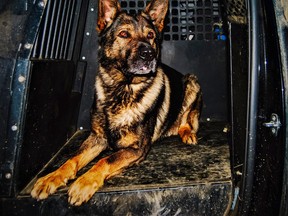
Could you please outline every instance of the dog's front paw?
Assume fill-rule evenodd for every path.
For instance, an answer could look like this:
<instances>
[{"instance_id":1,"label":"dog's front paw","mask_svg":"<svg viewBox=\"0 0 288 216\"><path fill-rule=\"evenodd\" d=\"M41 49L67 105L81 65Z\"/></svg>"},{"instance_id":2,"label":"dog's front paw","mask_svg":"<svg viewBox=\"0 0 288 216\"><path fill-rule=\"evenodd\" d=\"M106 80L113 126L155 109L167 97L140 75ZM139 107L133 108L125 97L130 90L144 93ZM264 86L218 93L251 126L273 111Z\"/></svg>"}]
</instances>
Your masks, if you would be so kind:
<instances>
[{"instance_id":1,"label":"dog's front paw","mask_svg":"<svg viewBox=\"0 0 288 216\"><path fill-rule=\"evenodd\" d=\"M68 180L61 172L56 171L38 179L33 188L31 192L31 196L36 199L40 200L45 199L51 194L55 193L58 188L62 186L65 186Z\"/></svg>"},{"instance_id":2,"label":"dog's front paw","mask_svg":"<svg viewBox=\"0 0 288 216\"><path fill-rule=\"evenodd\" d=\"M185 135L182 137L182 142L187 143L185 144L196 145L198 141L196 134L192 133Z\"/></svg>"},{"instance_id":3,"label":"dog's front paw","mask_svg":"<svg viewBox=\"0 0 288 216\"><path fill-rule=\"evenodd\" d=\"M87 173L78 178L70 187L68 192L69 200L68 200L71 205L79 206L80 205L90 200L90 199L99 188L103 185L104 181L104 180L99 177L95 176L95 174L89 173L91 174Z\"/></svg>"},{"instance_id":4,"label":"dog's front paw","mask_svg":"<svg viewBox=\"0 0 288 216\"><path fill-rule=\"evenodd\" d=\"M183 143L189 144L192 145L196 145L198 141L196 134L191 131L191 127L187 124L186 125L180 126L179 130L178 131L179 135L181 138Z\"/></svg>"}]
</instances>

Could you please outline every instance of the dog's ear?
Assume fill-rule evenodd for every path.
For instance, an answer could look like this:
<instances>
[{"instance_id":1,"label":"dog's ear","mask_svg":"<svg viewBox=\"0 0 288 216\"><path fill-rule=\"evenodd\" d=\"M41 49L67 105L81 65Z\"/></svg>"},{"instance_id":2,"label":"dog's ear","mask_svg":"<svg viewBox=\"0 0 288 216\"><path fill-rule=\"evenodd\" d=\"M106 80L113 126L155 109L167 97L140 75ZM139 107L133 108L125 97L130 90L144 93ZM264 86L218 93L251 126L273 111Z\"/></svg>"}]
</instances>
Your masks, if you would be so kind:
<instances>
[{"instance_id":1,"label":"dog's ear","mask_svg":"<svg viewBox=\"0 0 288 216\"><path fill-rule=\"evenodd\" d=\"M118 1L119 0L99 0L98 9L98 15L97 30L100 34L101 31L112 23L117 14L120 10L120 5Z\"/></svg>"},{"instance_id":2,"label":"dog's ear","mask_svg":"<svg viewBox=\"0 0 288 216\"><path fill-rule=\"evenodd\" d=\"M152 0L147 6L144 10L143 12L149 16L160 33L163 30L165 17L168 9L169 1L170 0Z\"/></svg>"}]
</instances>

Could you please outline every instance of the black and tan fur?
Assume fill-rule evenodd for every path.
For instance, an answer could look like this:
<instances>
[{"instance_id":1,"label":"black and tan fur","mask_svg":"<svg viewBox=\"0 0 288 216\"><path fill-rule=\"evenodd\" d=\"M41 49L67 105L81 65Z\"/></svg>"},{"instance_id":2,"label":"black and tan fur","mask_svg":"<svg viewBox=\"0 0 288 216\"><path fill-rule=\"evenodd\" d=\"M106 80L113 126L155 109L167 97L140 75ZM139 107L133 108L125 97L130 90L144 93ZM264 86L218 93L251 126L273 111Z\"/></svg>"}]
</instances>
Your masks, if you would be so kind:
<instances>
[{"instance_id":1,"label":"black and tan fur","mask_svg":"<svg viewBox=\"0 0 288 216\"><path fill-rule=\"evenodd\" d=\"M37 181L31 193L34 198L41 199L47 198L49 194L53 194L59 187L65 186L68 180L75 178L78 171L89 163L104 150L111 147L115 150L114 154L101 159L88 171L77 179L70 187L68 192L70 204L79 205L88 201L97 190L103 185L104 181L120 172L124 169L144 159L152 143L164 137L179 134L185 144L197 144L197 134L201 100L200 87L195 76L191 75L184 76L159 62L160 44L160 35L163 28L165 16L168 8L168 0L153 0L138 16L132 16L120 11L118 0L99 0L98 24L97 28L100 38L99 45L99 71L96 77L95 87L96 91L96 102L95 111L92 117L92 130L90 135L83 143L78 154L64 163L60 168Z\"/></svg>"}]
</instances>

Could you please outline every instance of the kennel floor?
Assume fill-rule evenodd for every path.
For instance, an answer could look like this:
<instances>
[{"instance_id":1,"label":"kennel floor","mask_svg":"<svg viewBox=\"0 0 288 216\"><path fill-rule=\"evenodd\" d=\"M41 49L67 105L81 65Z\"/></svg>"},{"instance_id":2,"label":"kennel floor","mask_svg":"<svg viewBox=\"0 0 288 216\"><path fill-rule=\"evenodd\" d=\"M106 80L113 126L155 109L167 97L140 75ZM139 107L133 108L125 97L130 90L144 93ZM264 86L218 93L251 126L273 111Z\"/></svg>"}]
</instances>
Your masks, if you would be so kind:
<instances>
[{"instance_id":1,"label":"kennel floor","mask_svg":"<svg viewBox=\"0 0 288 216\"><path fill-rule=\"evenodd\" d=\"M148 215L225 215L229 210L232 197L232 187L230 163L229 149L225 123L219 122L206 122L200 124L200 130L198 135L199 139L198 145L187 145L180 142L179 138L175 137L165 139L160 142L153 145L146 159L138 165L133 166L122 173L108 180L103 188L94 195L89 202L79 207L74 207L68 204L66 194L68 187L60 189L57 193L42 201L36 201L29 196L32 186L37 178L35 177L22 192L17 199L6 199L5 206L15 209L22 210L29 215ZM89 131L78 131L43 169L37 176L41 176L54 170L62 164L75 153L85 138L89 135ZM80 171L79 176L86 171L97 161L97 159ZM100 155L98 158L110 153L105 151L104 155ZM12 215L10 210L7 214Z\"/></svg>"}]
</instances>

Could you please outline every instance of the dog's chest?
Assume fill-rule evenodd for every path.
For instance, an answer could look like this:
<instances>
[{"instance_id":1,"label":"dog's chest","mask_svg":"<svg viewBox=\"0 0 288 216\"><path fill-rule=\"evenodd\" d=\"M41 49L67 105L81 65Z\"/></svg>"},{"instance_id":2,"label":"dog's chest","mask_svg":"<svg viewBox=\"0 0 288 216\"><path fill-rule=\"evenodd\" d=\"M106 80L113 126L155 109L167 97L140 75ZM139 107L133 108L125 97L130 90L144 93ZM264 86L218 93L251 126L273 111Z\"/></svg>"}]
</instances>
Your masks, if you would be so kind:
<instances>
[{"instance_id":1,"label":"dog's chest","mask_svg":"<svg viewBox=\"0 0 288 216\"><path fill-rule=\"evenodd\" d=\"M123 92L122 94L118 92L118 95L114 94L109 100L105 102L105 112L107 116L107 121L108 119L110 129L114 129L126 127L133 127L138 124L141 124L144 118L146 113L151 109L151 103L148 103L148 101L153 101L153 99L149 100L149 95L144 95L140 100L135 93L129 92Z\"/></svg>"},{"instance_id":2,"label":"dog's chest","mask_svg":"<svg viewBox=\"0 0 288 216\"><path fill-rule=\"evenodd\" d=\"M100 110L102 109L105 114L109 129L116 130L125 127L134 127L137 125L141 125L146 117L153 112L157 116L156 111L160 109L155 106L163 94L165 87L163 80L164 78L162 73L157 73L156 76L147 80L139 82L136 84L126 84L128 83L114 85L110 85L109 88L105 85L103 79L98 78L96 82L97 105ZM167 96L164 92L165 98Z\"/></svg>"}]
</instances>

